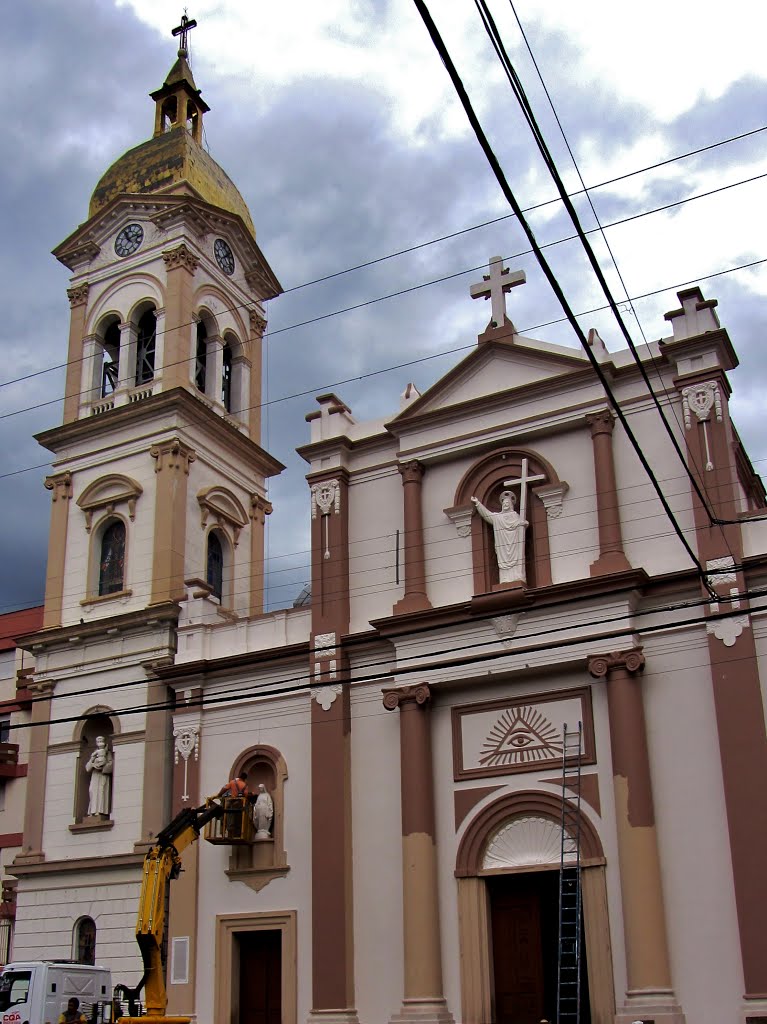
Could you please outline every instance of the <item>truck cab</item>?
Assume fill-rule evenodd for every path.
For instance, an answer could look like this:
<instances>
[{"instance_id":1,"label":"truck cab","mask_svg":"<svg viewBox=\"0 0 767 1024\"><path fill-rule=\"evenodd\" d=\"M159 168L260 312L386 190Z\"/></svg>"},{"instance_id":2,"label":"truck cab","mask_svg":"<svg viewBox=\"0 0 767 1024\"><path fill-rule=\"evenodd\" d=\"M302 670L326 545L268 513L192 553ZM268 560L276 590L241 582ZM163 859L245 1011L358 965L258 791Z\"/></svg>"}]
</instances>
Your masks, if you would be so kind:
<instances>
[{"instance_id":1,"label":"truck cab","mask_svg":"<svg viewBox=\"0 0 767 1024\"><path fill-rule=\"evenodd\" d=\"M112 990L111 974L108 968L58 960L15 961L4 967L0 976L0 1024L58 1024L60 1014L66 1010L69 998L76 997L80 1002L80 1011L87 1020L101 1019L101 1006L110 1002Z\"/></svg>"}]
</instances>

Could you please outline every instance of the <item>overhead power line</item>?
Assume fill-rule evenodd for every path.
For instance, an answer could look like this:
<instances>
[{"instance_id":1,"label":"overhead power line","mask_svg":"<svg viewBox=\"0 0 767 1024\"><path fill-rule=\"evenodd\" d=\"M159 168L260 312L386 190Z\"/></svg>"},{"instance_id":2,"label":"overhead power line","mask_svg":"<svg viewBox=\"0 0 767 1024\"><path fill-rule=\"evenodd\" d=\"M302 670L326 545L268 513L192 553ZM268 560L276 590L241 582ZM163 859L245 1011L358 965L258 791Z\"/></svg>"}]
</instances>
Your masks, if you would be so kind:
<instances>
[{"instance_id":1,"label":"overhead power line","mask_svg":"<svg viewBox=\"0 0 767 1024\"><path fill-rule=\"evenodd\" d=\"M512 212L405 248L284 289L283 296L426 248L507 220L513 219L516 215ZM766 125L666 159L569 193L570 197L576 197L660 168L766 131ZM765 176L760 174L689 197L616 220L604 227L615 227L654 213L664 211L699 198L704 198L738 185L751 183ZM16 384L67 367L67 362L51 365L21 376L0 382L0 388ZM524 212L533 212L561 202L557 197L524 207ZM311 320L270 331L270 336L297 328L317 321ZM423 287L467 273L474 273L483 267L470 269L416 287ZM233 312L251 307L253 302L245 302L229 307L221 312ZM402 294L398 292L371 301L376 302ZM192 326L197 321L188 321L179 327ZM349 311L344 309L324 316L333 315ZM558 241L572 241L574 235Z\"/></svg>"},{"instance_id":2,"label":"overhead power line","mask_svg":"<svg viewBox=\"0 0 767 1024\"><path fill-rule=\"evenodd\" d=\"M487 269L484 265L465 269L370 299L267 332L265 339L347 313L411 293L470 274L478 273ZM615 227L704 198L717 194L744 184L749 184L767 177L767 171L747 179L743 179L676 201L610 222L604 228ZM364 374L331 384L319 386L287 396L234 410L235 414L241 413L312 393L363 379L373 374ZM21 414L61 403L74 396L82 399L83 393L80 389L72 393L0 414L0 421L12 418ZM758 260L745 265L709 275L699 275L690 281L627 298L630 303L691 283L703 281L724 273L755 266L764 261ZM386 372L451 354L473 346L462 346L457 348L423 357L377 371L372 373ZM5 384L16 384L54 370L62 369L68 364L59 364L7 382ZM577 233L541 244L541 248L546 249L578 239ZM185 364L194 364L196 356L186 358L167 363L164 368ZM532 254L532 248L502 258L508 261ZM566 318L525 328L524 331L535 330L561 322ZM578 316L604 311L610 308L609 304L582 312ZM585 232L589 234L604 230L599 227ZM73 365L84 362L82 358L72 361ZM231 312L241 307L236 306L222 312Z\"/></svg>"},{"instance_id":3,"label":"overhead power line","mask_svg":"<svg viewBox=\"0 0 767 1024\"><path fill-rule=\"evenodd\" d=\"M421 0L413 0L449 75L477 138L502 190L504 195L514 211L540 266L570 323L607 395L609 401L658 496L679 540L699 574L703 586L715 597L716 592L708 580L705 570L676 519L645 455L630 426L595 355L592 351L576 317L572 310L559 282L543 254L477 117L464 86L425 3Z\"/></svg>"},{"instance_id":4,"label":"overhead power line","mask_svg":"<svg viewBox=\"0 0 767 1024\"><path fill-rule=\"evenodd\" d=\"M262 408L314 394L347 384L362 381L394 370L416 365L463 351L468 351L477 347L474 343L420 357L398 364L381 368L338 381L278 397L248 408ZM698 283L764 265L767 261L765 257L714 272L698 274L691 278L655 289L633 296L633 301L654 297L668 291L679 289ZM520 333L527 333L568 322L568 316L563 316L523 328ZM36 470L49 468L50 461L0 474L0 480ZM584 317L608 310L610 306L602 305L578 312L577 317ZM63 401L56 399L17 411L20 413ZM443 279L416 286L416 288L426 287ZM364 305L395 296L391 295L376 299ZM470 270L453 276L459 276L476 270Z\"/></svg>"},{"instance_id":5,"label":"overhead power line","mask_svg":"<svg viewBox=\"0 0 767 1024\"><path fill-rule=\"evenodd\" d=\"M642 626L632 622L623 628L609 629L587 637L577 636L553 641L549 639L518 647L428 662L435 655L432 649L420 654L412 654L402 658L393 670L385 663L376 662L358 666L356 670L374 668L374 672L361 675L350 674L348 685L372 683L395 676L399 677L432 671L442 673L447 669L483 664L522 655L547 654L551 651L631 637L639 636L729 619L744 613L741 608L699 616L689 617ZM264 688L262 684L237 685L225 691L217 690L214 694L197 697L184 702L183 708L208 707L256 698L286 696L310 689L312 682L307 671L284 680L277 686ZM23 723L11 723L10 728L15 730L76 722L107 714L111 717L175 710L178 706L175 699L125 708L103 710ZM644 614L656 616L660 613L656 607L647 610L611 617L591 624L597 626L639 617ZM537 639L572 629L571 622L529 635ZM502 642L491 638L453 649L454 654ZM663 610L687 610L685 604ZM134 681L134 685L146 684L148 679ZM765 606L752 607L752 611L764 610ZM32 700L55 699L55 695ZM764 596L761 591L748 596ZM60 694L58 699L65 699L70 695ZM416 664L401 664L402 660ZM131 683L117 684L126 687ZM100 693L109 687L98 689Z\"/></svg>"},{"instance_id":6,"label":"overhead power line","mask_svg":"<svg viewBox=\"0 0 767 1024\"><path fill-rule=\"evenodd\" d=\"M687 460L667 419L614 296L566 189L553 156L548 146L523 86L509 57L499 32L485 0L474 0L484 25L530 127L537 146L567 212L576 229L579 240L632 356L656 408L667 436L711 524L716 524L717 520L711 508L709 500L689 466ZM597 225L627 298L629 294L606 235L584 182L573 153L531 49L527 44L532 59L577 173L585 192ZM720 526L721 538L726 549L733 556L728 540ZM526 43L526 39L515 10L513 0L508 0ZM641 325L632 304L632 309L641 331Z\"/></svg>"}]
</instances>

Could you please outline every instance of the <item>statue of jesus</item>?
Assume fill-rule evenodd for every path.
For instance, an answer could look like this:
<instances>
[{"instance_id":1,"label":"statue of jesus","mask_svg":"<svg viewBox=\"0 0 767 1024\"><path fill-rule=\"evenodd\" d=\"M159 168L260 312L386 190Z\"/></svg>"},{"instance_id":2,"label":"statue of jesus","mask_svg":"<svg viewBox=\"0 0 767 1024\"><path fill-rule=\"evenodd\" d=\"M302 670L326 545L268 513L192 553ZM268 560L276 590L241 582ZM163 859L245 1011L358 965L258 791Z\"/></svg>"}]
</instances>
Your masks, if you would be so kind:
<instances>
[{"instance_id":1,"label":"statue of jesus","mask_svg":"<svg viewBox=\"0 0 767 1024\"><path fill-rule=\"evenodd\" d=\"M501 583L526 581L525 552L525 531L528 524L515 510L516 498L513 492L506 490L500 494L501 512L493 512L486 508L476 497L472 496L471 500L480 516L493 527L494 541L499 570L499 579Z\"/></svg>"}]
</instances>

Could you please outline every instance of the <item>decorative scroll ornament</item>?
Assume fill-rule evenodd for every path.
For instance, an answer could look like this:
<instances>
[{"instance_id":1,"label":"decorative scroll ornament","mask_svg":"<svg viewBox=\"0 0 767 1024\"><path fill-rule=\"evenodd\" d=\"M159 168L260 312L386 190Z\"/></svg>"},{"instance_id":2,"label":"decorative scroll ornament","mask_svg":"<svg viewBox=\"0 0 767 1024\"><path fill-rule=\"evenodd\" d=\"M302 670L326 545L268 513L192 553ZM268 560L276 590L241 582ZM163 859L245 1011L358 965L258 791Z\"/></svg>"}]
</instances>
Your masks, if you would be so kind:
<instances>
[{"instance_id":1,"label":"decorative scroll ornament","mask_svg":"<svg viewBox=\"0 0 767 1024\"><path fill-rule=\"evenodd\" d=\"M632 674L644 669L645 661L641 648L635 648L627 651L613 652L602 655L596 655L589 658L588 663L589 673L595 678L607 677L612 670L622 668Z\"/></svg>"},{"instance_id":2,"label":"decorative scroll ornament","mask_svg":"<svg viewBox=\"0 0 767 1024\"><path fill-rule=\"evenodd\" d=\"M450 508L444 510L445 514L455 527L459 537L468 537L471 533L471 523L473 512L473 506L469 505Z\"/></svg>"},{"instance_id":3,"label":"decorative scroll ornament","mask_svg":"<svg viewBox=\"0 0 767 1024\"><path fill-rule=\"evenodd\" d=\"M534 488L533 493L540 499L544 506L548 519L556 519L561 517L563 509L563 499L569 489L569 483L562 481L557 483Z\"/></svg>"},{"instance_id":4,"label":"decorative scroll ornament","mask_svg":"<svg viewBox=\"0 0 767 1024\"><path fill-rule=\"evenodd\" d=\"M324 711L328 711L342 690L341 683L336 683L310 688L310 695Z\"/></svg>"},{"instance_id":5,"label":"decorative scroll ornament","mask_svg":"<svg viewBox=\"0 0 767 1024\"><path fill-rule=\"evenodd\" d=\"M749 626L749 617L746 613L738 616L733 616L708 622L706 626L707 633L716 637L727 647L732 647L745 628ZM718 603L714 602L711 606L712 613L716 613L720 610ZM739 601L735 600L731 603L734 610L739 607Z\"/></svg>"},{"instance_id":6,"label":"decorative scroll ornament","mask_svg":"<svg viewBox=\"0 0 767 1024\"><path fill-rule=\"evenodd\" d=\"M505 647L511 647L513 637L516 631L521 617L521 613L512 613L494 617L490 620L493 627Z\"/></svg>"},{"instance_id":7,"label":"decorative scroll ornament","mask_svg":"<svg viewBox=\"0 0 767 1024\"><path fill-rule=\"evenodd\" d=\"M703 424L703 430L706 458L705 470L710 471L714 468L711 456L708 433L708 425L713 408L717 421L722 422L722 401L718 385L714 380L683 388L682 394L685 429L691 430L693 412L698 421Z\"/></svg>"},{"instance_id":8,"label":"decorative scroll ornament","mask_svg":"<svg viewBox=\"0 0 767 1024\"><path fill-rule=\"evenodd\" d=\"M200 729L199 725L184 725L182 726L174 726L173 732L174 740L174 763L179 764L179 754L184 762L184 790L181 798L183 802L187 802L191 799L188 790L188 761L193 752L195 761L199 761L199 737Z\"/></svg>"},{"instance_id":9,"label":"decorative scroll ornament","mask_svg":"<svg viewBox=\"0 0 767 1024\"><path fill-rule=\"evenodd\" d=\"M328 633L316 634L314 640L314 652L316 658L326 657L330 657L334 651L336 646L336 636L334 632Z\"/></svg>"},{"instance_id":10,"label":"decorative scroll ornament","mask_svg":"<svg viewBox=\"0 0 767 1024\"><path fill-rule=\"evenodd\" d=\"M383 691L383 704L386 710L395 710L405 703L411 701L420 706L428 704L431 699L431 691L427 682L418 684L394 687Z\"/></svg>"},{"instance_id":11,"label":"decorative scroll ornament","mask_svg":"<svg viewBox=\"0 0 767 1024\"><path fill-rule=\"evenodd\" d=\"M327 518L333 509L335 514L340 514L340 486L337 478L312 485L311 491L312 507L312 519L316 519L318 512L324 520L324 528L325 550L323 556L326 560L330 558L329 541L329 526Z\"/></svg>"},{"instance_id":12,"label":"decorative scroll ornament","mask_svg":"<svg viewBox=\"0 0 767 1024\"><path fill-rule=\"evenodd\" d=\"M725 608L721 610L726 614L728 607L731 612L739 611L741 602L738 596L737 578L734 560L731 555L706 561L706 567L709 583L715 587L723 586L727 584L736 584L729 588L730 598L722 597ZM750 625L749 615L745 613L738 615L729 615L725 618L712 619L706 623L707 633L716 637L727 647L732 647L745 628ZM710 613L717 616L720 612L720 603L714 600L710 605Z\"/></svg>"}]
</instances>

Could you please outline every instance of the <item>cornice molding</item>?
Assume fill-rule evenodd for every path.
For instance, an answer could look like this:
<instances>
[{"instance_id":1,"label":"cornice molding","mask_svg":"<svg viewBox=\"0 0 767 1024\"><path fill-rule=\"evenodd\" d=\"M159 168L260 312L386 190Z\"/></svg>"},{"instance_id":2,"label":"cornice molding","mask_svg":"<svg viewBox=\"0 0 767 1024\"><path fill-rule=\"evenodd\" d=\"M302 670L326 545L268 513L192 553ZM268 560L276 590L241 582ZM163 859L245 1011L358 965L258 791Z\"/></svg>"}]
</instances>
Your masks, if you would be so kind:
<instances>
[{"instance_id":1,"label":"cornice molding","mask_svg":"<svg viewBox=\"0 0 767 1024\"><path fill-rule=\"evenodd\" d=\"M275 476L284 470L285 466L239 430L208 408L182 386L149 397L140 402L118 407L99 416L78 419L35 435L35 439L44 447L55 454L64 446L92 439L100 434L108 434L150 419L155 415L159 419L176 411L183 419L184 425L197 426L210 432L218 442L249 462L256 471L267 477Z\"/></svg>"}]
</instances>

